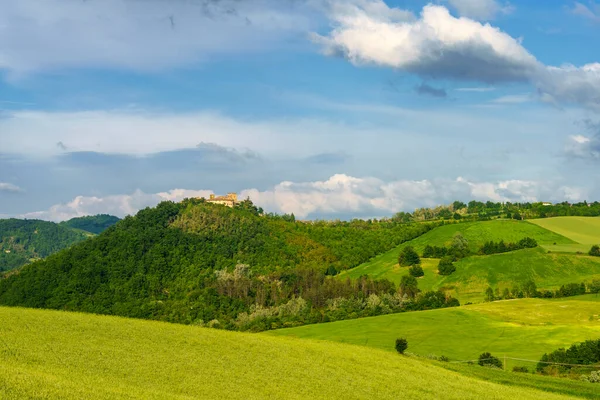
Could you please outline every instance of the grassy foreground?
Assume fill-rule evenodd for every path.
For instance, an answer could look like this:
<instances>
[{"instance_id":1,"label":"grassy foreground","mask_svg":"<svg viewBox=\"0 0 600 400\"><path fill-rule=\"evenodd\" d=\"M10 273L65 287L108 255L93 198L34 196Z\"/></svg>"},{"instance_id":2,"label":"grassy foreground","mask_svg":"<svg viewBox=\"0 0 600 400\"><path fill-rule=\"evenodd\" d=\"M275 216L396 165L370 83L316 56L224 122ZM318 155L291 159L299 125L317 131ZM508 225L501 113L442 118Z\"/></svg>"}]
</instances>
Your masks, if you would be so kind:
<instances>
[{"instance_id":1,"label":"grassy foreground","mask_svg":"<svg viewBox=\"0 0 600 400\"><path fill-rule=\"evenodd\" d=\"M269 332L270 335L284 335L303 338L327 340L360 345L394 351L392 344L397 337L406 337L409 343L409 351L422 355L444 355L456 360L475 360L481 353L488 351L498 356L538 360L544 353L588 339L600 338L600 297L588 295L566 299L522 299L427 311L396 314L285 329ZM535 363L518 363L533 368ZM509 368L517 363L508 361Z\"/></svg>"},{"instance_id":2,"label":"grassy foreground","mask_svg":"<svg viewBox=\"0 0 600 400\"><path fill-rule=\"evenodd\" d=\"M343 344L229 332L155 322L63 312L0 307L0 399L24 399L33 398L56 399L167 399L219 398L244 399L262 398L425 399L439 398L448 399L558 399L573 398L530 388L508 386L469 377L459 371L453 372L430 363L401 356L387 351Z\"/></svg>"}]
</instances>

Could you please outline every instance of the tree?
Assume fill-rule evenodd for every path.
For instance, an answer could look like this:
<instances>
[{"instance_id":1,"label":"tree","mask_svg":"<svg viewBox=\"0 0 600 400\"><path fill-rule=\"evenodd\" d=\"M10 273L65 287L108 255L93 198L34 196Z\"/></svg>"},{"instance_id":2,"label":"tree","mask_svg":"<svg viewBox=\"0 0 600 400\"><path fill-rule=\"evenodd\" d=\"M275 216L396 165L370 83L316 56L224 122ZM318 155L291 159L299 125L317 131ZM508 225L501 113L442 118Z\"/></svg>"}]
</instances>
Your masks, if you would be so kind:
<instances>
[{"instance_id":1,"label":"tree","mask_svg":"<svg viewBox=\"0 0 600 400\"><path fill-rule=\"evenodd\" d=\"M524 292L525 297L530 298L537 297L538 292L537 291L537 287L534 281L533 280L529 280L523 284L522 288L523 294Z\"/></svg>"},{"instance_id":2,"label":"tree","mask_svg":"<svg viewBox=\"0 0 600 400\"><path fill-rule=\"evenodd\" d=\"M419 291L418 287L418 283L415 277L410 275L406 275L401 278L399 287L401 294L413 298L417 295Z\"/></svg>"},{"instance_id":3,"label":"tree","mask_svg":"<svg viewBox=\"0 0 600 400\"><path fill-rule=\"evenodd\" d=\"M454 236L452 242L449 253L458 259L463 258L469 255L468 240L458 231Z\"/></svg>"},{"instance_id":4,"label":"tree","mask_svg":"<svg viewBox=\"0 0 600 400\"><path fill-rule=\"evenodd\" d=\"M424 272L421 266L419 265L414 265L409 268L409 274L413 276L414 277L419 277L424 276Z\"/></svg>"},{"instance_id":5,"label":"tree","mask_svg":"<svg viewBox=\"0 0 600 400\"><path fill-rule=\"evenodd\" d=\"M588 254L591 256L600 257L600 246L596 245L595 245L593 246L592 246Z\"/></svg>"},{"instance_id":6,"label":"tree","mask_svg":"<svg viewBox=\"0 0 600 400\"><path fill-rule=\"evenodd\" d=\"M399 256L399 264L402 266L408 266L417 265L421 262L419 256L412 246L406 246L401 252Z\"/></svg>"},{"instance_id":7,"label":"tree","mask_svg":"<svg viewBox=\"0 0 600 400\"><path fill-rule=\"evenodd\" d=\"M404 354L408 347L408 343L406 339L404 338L397 338L395 343L395 347L396 351L400 354Z\"/></svg>"},{"instance_id":8,"label":"tree","mask_svg":"<svg viewBox=\"0 0 600 400\"><path fill-rule=\"evenodd\" d=\"M596 279L594 279L588 286L591 294L596 294L600 293L600 280Z\"/></svg>"},{"instance_id":9,"label":"tree","mask_svg":"<svg viewBox=\"0 0 600 400\"><path fill-rule=\"evenodd\" d=\"M485 292L485 301L490 302L494 301L495 299L494 293L493 289L489 286L488 286Z\"/></svg>"},{"instance_id":10,"label":"tree","mask_svg":"<svg viewBox=\"0 0 600 400\"><path fill-rule=\"evenodd\" d=\"M499 359L488 352L485 352L480 355L478 359L478 364L481 366L486 366L493 367L502 368L502 363Z\"/></svg>"},{"instance_id":11,"label":"tree","mask_svg":"<svg viewBox=\"0 0 600 400\"><path fill-rule=\"evenodd\" d=\"M458 201L454 201L452 204L452 209L455 211L457 211L467 207L467 206L464 202Z\"/></svg>"},{"instance_id":12,"label":"tree","mask_svg":"<svg viewBox=\"0 0 600 400\"><path fill-rule=\"evenodd\" d=\"M453 263L453 259L449 256L444 256L440 261L438 265L438 273L445 276L450 275L457 270Z\"/></svg>"}]
</instances>

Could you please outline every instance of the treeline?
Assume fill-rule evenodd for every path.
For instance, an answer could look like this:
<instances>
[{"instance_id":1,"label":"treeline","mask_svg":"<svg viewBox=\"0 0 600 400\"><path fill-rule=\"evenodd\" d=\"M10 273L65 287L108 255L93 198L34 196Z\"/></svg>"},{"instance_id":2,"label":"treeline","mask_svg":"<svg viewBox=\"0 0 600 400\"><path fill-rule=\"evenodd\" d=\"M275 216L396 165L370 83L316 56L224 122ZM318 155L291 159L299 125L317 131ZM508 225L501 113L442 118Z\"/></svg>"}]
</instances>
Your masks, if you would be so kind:
<instances>
[{"instance_id":1,"label":"treeline","mask_svg":"<svg viewBox=\"0 0 600 400\"><path fill-rule=\"evenodd\" d=\"M61 222L60 225L75 229L86 231L95 234L103 233L102 232L118 222L120 218L111 215L103 214L98 214L100 215L79 217L73 218L67 221Z\"/></svg>"},{"instance_id":2,"label":"treeline","mask_svg":"<svg viewBox=\"0 0 600 400\"><path fill-rule=\"evenodd\" d=\"M479 250L479 254L486 255L496 254L508 252L528 248L534 248L538 246L536 240L528 237L526 237L515 243L506 243L502 240L498 242L490 241L486 242Z\"/></svg>"},{"instance_id":3,"label":"treeline","mask_svg":"<svg viewBox=\"0 0 600 400\"><path fill-rule=\"evenodd\" d=\"M600 293L600 280L595 279L589 283L582 282L580 283L572 283L566 284L555 290L538 290L534 281L530 280L521 285L515 284L512 289L506 288L501 292L497 287L495 290L488 286L484 293L485 301L491 302L491 301L522 298L556 298L569 297L587 294L596 294Z\"/></svg>"},{"instance_id":4,"label":"treeline","mask_svg":"<svg viewBox=\"0 0 600 400\"><path fill-rule=\"evenodd\" d=\"M476 221L489 220L495 218L504 218L520 220L524 219L543 218L561 216L600 216L600 202L587 203L586 201L577 203L564 202L555 204L536 202L513 203L509 202L482 202L473 200L467 203L456 201L448 205L442 205L432 208L418 208L413 213L401 212L396 214L393 218L404 222L440 220L467 221Z\"/></svg>"},{"instance_id":5,"label":"treeline","mask_svg":"<svg viewBox=\"0 0 600 400\"><path fill-rule=\"evenodd\" d=\"M597 366L600 365L600 339L598 340L588 340L584 342L571 345L568 349L560 348L548 354L544 354L537 365L537 371L544 373L553 373L557 370L563 373L575 369L585 368L586 365L590 366L593 365Z\"/></svg>"},{"instance_id":6,"label":"treeline","mask_svg":"<svg viewBox=\"0 0 600 400\"><path fill-rule=\"evenodd\" d=\"M248 200L233 209L199 200L187 200L181 203L163 202L156 207L142 210L134 217L127 217L98 236L26 267L0 281L0 304L70 310L187 323L208 324L229 329L262 329L297 324L456 304L442 294L422 294L407 285L399 289L389 282L363 278L353 282L331 277L339 271L365 262L374 255L386 251L431 229L435 224L407 224L389 220L305 223L296 221L290 216L265 215Z\"/></svg>"}]
</instances>

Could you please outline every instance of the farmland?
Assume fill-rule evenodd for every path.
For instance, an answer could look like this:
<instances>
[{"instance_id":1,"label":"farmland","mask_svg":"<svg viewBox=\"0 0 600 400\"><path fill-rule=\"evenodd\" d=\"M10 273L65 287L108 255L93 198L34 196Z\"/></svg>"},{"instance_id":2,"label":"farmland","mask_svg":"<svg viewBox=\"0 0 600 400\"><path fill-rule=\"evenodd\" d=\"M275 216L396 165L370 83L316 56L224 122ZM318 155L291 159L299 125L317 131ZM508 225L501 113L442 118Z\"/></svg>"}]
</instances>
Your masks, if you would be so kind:
<instances>
[{"instance_id":1,"label":"farmland","mask_svg":"<svg viewBox=\"0 0 600 400\"><path fill-rule=\"evenodd\" d=\"M311 398L396 399L401 392L403 397L414 399L427 399L443 397L447 399L478 399L483 397L497 399L560 399L577 394L589 398L590 384L576 383L562 385L548 393L519 385L517 381L508 385L500 385L489 378L477 379L468 376L468 371L450 371L429 362L401 356L388 351L346 344L230 332L156 322L43 310L30 310L15 308L0 308L0 332L2 340L0 355L0 398L105 399L282 398ZM544 389L556 386L556 379L540 377L537 387Z\"/></svg>"}]
</instances>

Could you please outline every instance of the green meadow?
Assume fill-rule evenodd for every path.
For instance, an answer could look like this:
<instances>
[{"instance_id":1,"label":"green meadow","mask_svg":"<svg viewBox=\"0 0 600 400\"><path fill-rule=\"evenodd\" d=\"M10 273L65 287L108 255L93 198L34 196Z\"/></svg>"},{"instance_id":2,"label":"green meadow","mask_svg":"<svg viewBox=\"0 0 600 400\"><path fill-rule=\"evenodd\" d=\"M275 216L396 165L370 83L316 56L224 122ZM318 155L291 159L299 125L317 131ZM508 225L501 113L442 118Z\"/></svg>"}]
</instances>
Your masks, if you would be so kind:
<instances>
[{"instance_id":1,"label":"green meadow","mask_svg":"<svg viewBox=\"0 0 600 400\"><path fill-rule=\"evenodd\" d=\"M566 245L546 245L544 247L551 251L574 252L580 252L587 253L592 245L596 244L600 244L600 218L596 217L556 217L550 218L530 220L532 223L570 239L577 243L570 246Z\"/></svg>"},{"instance_id":2,"label":"green meadow","mask_svg":"<svg viewBox=\"0 0 600 400\"><path fill-rule=\"evenodd\" d=\"M310 339L317 339L372 347L393 352L393 341L399 337L407 338L410 352L423 356L434 355L439 356L444 355L453 360L474 360L483 352L488 351L500 357L522 358L537 361L545 353L580 341L600 338L600 298L592 294L567 299L525 299L502 301L454 308L396 314L298 327L269 332L265 335L282 335ZM535 367L535 363L520 362L509 360L506 365L524 365L530 368Z\"/></svg>"},{"instance_id":3,"label":"green meadow","mask_svg":"<svg viewBox=\"0 0 600 400\"><path fill-rule=\"evenodd\" d=\"M567 381L559 385L557 379L538 377L535 386L515 374L506 373L504 379L488 374L475 378L469 376L470 370L457 366L455 371L444 368L439 364L396 354L388 350L392 343L377 349L355 345L259 334L247 334L156 322L66 312L0 307L0 399L233 399L287 398L292 399L395 399L399 398L422 399L442 398L449 399L543 399L591 398L593 384Z\"/></svg>"},{"instance_id":4,"label":"green meadow","mask_svg":"<svg viewBox=\"0 0 600 400\"><path fill-rule=\"evenodd\" d=\"M536 239L541 246L537 248L484 256L470 256L455 263L457 271L449 276L441 276L437 274L438 259L422 259L422 265L426 276L419 278L419 288L423 290L436 290L441 289L458 298L462 302L482 302L483 293L488 286L502 290L532 279L540 289L555 289L564 284L582 282L600 278L600 258L556 252L548 252L544 246L562 246L568 249L581 245L566 237L528 222L505 220L490 221L448 225L433 230L421 236L354 268L340 273L340 278L357 278L362 275L368 275L374 278L386 278L396 283L400 281L401 277L408 274L408 269L398 266L398 255L403 247L411 244L420 254L426 245L448 245L455 233L459 232L468 240L472 251L476 251L485 241L496 241L515 242L527 236Z\"/></svg>"}]
</instances>

